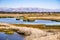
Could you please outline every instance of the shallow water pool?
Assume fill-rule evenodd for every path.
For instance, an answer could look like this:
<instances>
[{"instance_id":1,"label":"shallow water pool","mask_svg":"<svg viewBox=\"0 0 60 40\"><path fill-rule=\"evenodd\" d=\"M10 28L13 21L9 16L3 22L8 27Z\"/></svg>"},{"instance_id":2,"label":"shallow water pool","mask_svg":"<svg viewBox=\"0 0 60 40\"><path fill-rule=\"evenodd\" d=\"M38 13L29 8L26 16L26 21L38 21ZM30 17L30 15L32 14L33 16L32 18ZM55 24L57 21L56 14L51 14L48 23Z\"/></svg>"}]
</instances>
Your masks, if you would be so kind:
<instances>
[{"instance_id":1,"label":"shallow water pool","mask_svg":"<svg viewBox=\"0 0 60 40\"><path fill-rule=\"evenodd\" d=\"M9 34L5 34L4 32L0 32L0 40L24 40L24 37L23 36L18 34L18 33L15 32L15 33L11 35Z\"/></svg>"},{"instance_id":2,"label":"shallow water pool","mask_svg":"<svg viewBox=\"0 0 60 40\"><path fill-rule=\"evenodd\" d=\"M52 25L60 25L60 22L53 21L49 20L35 20L34 22L30 22L21 20L16 20L16 18L0 18L0 22L6 23L17 24L41 24Z\"/></svg>"}]
</instances>

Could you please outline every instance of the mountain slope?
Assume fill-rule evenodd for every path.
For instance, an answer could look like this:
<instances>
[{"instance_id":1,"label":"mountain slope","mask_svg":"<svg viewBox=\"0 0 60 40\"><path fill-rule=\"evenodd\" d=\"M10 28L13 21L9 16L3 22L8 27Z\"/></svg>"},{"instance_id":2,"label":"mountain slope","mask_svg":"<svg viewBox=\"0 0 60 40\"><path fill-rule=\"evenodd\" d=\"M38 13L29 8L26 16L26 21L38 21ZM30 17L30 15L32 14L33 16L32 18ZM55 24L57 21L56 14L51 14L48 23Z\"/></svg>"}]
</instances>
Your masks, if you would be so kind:
<instances>
[{"instance_id":1,"label":"mountain slope","mask_svg":"<svg viewBox=\"0 0 60 40\"><path fill-rule=\"evenodd\" d=\"M60 12L60 9L49 9L37 8L0 8L0 11L7 12Z\"/></svg>"}]
</instances>

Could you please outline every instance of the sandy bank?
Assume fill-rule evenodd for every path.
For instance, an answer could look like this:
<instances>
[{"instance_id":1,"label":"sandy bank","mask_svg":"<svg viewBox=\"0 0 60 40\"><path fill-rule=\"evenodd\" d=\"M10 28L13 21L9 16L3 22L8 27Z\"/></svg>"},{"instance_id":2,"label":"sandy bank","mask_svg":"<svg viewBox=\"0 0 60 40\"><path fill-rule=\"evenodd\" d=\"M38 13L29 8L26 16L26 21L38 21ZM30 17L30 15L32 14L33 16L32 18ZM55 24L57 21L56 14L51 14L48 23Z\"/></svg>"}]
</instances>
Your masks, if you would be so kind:
<instances>
[{"instance_id":1,"label":"sandy bank","mask_svg":"<svg viewBox=\"0 0 60 40\"><path fill-rule=\"evenodd\" d=\"M52 32L54 31L50 32L45 31L35 28L33 28L21 27L14 26L6 23L0 23L0 25L4 25L6 26L1 26L0 29L10 29L15 30L20 33L24 33L25 35L25 36L24 40L60 40L60 32L54 32L56 31Z\"/></svg>"}]
</instances>

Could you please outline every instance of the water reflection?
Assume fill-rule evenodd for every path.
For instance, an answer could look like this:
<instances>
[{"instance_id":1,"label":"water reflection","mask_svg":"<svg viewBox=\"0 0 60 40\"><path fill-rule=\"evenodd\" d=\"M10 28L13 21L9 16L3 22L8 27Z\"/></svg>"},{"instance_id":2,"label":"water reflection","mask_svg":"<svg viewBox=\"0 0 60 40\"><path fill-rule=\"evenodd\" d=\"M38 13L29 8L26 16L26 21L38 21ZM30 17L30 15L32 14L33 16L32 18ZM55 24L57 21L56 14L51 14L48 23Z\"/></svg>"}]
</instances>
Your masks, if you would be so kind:
<instances>
[{"instance_id":1,"label":"water reflection","mask_svg":"<svg viewBox=\"0 0 60 40\"><path fill-rule=\"evenodd\" d=\"M0 32L0 40L23 40L24 39L22 35L20 35L15 32L14 34L10 35L3 33L5 32Z\"/></svg>"}]
</instances>

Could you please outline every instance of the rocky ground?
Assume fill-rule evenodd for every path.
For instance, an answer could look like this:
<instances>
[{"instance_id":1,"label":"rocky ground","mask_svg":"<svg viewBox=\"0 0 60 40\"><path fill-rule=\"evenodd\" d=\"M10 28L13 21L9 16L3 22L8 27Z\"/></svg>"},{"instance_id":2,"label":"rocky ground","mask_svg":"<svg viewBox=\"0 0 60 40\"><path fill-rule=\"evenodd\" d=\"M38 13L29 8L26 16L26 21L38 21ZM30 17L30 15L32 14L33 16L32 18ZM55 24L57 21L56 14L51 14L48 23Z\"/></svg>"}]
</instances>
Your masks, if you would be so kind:
<instances>
[{"instance_id":1,"label":"rocky ground","mask_svg":"<svg viewBox=\"0 0 60 40\"><path fill-rule=\"evenodd\" d=\"M11 29L16 30L16 32L20 33L24 33L24 37L25 35L24 40L60 40L60 32L48 30L48 31L41 30L36 28L32 28L24 27L19 27L8 24L2 23L0 23L0 25L4 25L0 27L0 29Z\"/></svg>"}]
</instances>

